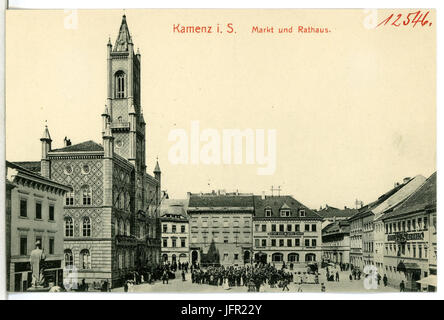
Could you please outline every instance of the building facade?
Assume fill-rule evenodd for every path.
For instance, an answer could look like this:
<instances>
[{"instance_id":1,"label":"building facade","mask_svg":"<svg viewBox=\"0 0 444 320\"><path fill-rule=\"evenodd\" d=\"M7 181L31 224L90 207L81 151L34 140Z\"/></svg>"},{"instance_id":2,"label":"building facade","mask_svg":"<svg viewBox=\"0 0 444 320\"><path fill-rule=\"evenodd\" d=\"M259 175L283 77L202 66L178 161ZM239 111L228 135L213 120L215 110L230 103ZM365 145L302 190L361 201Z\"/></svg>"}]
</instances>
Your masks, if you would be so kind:
<instances>
[{"instance_id":1,"label":"building facade","mask_svg":"<svg viewBox=\"0 0 444 320\"><path fill-rule=\"evenodd\" d=\"M435 276L436 282L436 173L435 173L427 179L422 186L397 208L383 216L382 220L384 224L385 239L384 262L384 271L388 278L389 284L398 288L401 281L405 282L406 290L411 291L417 291L421 290L421 280L430 278L430 275ZM432 291L436 291L436 283L426 283L425 289Z\"/></svg>"},{"instance_id":2,"label":"building facade","mask_svg":"<svg viewBox=\"0 0 444 320\"><path fill-rule=\"evenodd\" d=\"M63 266L64 258L63 235L64 231L63 222L63 205L65 193L70 191L69 187L50 180L36 173L10 162L6 162L7 178L7 186L6 217L9 222L6 226L7 246L8 291L15 292L25 291L32 285L32 275L30 263L30 255L38 240L46 257L44 264L44 274L47 286L51 282L55 285L63 285Z\"/></svg>"},{"instance_id":3,"label":"building facade","mask_svg":"<svg viewBox=\"0 0 444 320\"><path fill-rule=\"evenodd\" d=\"M218 263L225 266L235 265L244 265L252 262L252 240L253 236L252 227L252 220L254 212L254 198L252 194L227 193L223 192L213 193L207 194L189 194L189 206L187 211L190 219L190 244L191 264L198 264L205 263L206 259L204 255L208 254L211 245L213 244L217 252L218 258Z\"/></svg>"},{"instance_id":4,"label":"building facade","mask_svg":"<svg viewBox=\"0 0 444 320\"><path fill-rule=\"evenodd\" d=\"M43 176L71 187L73 192L67 193L64 203L65 245L65 263L76 268L79 278L94 286L106 280L113 286L121 285L128 274L137 269L152 268L160 263L160 231L159 206L162 198L161 185L161 171L157 162L152 176L146 172L146 124L142 112L140 87L141 75L140 70L141 56L139 52L134 53L132 38L124 14L114 47L108 40L107 49L107 93L105 109L102 114L102 144L90 141L73 144L65 137L64 147L52 149L52 141L47 127L42 138L42 152L40 171Z\"/></svg>"},{"instance_id":5,"label":"building facade","mask_svg":"<svg viewBox=\"0 0 444 320\"><path fill-rule=\"evenodd\" d=\"M323 259L331 262L343 264L350 264L350 223L346 220L341 220L331 223L322 229L322 237Z\"/></svg>"},{"instance_id":6,"label":"building facade","mask_svg":"<svg viewBox=\"0 0 444 320\"><path fill-rule=\"evenodd\" d=\"M161 250L163 263L168 263L172 265L176 265L180 263L190 263L189 244L189 223L187 213L188 203L188 199L163 199L160 209L161 221L162 243L162 248Z\"/></svg>"},{"instance_id":7,"label":"building facade","mask_svg":"<svg viewBox=\"0 0 444 320\"><path fill-rule=\"evenodd\" d=\"M320 262L322 258L322 244L321 231L322 218L314 212L290 196L261 196L254 196L254 208L255 212L253 220L254 227L253 234L253 238L254 262L272 263L278 266L284 264L293 264L305 262L312 263Z\"/></svg>"}]
</instances>

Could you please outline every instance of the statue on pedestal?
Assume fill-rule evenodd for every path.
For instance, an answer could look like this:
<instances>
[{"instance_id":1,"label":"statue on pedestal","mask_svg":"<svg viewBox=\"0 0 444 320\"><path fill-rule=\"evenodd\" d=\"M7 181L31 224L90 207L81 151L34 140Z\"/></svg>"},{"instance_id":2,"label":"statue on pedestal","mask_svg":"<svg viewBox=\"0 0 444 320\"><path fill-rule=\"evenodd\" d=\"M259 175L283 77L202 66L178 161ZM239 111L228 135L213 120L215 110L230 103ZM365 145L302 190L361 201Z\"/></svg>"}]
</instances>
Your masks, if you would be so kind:
<instances>
[{"instance_id":1,"label":"statue on pedestal","mask_svg":"<svg viewBox=\"0 0 444 320\"><path fill-rule=\"evenodd\" d=\"M46 258L44 251L41 249L41 245L40 241L36 241L36 247L31 253L30 260L32 275L32 287L35 288L39 287L43 287L45 279L44 278L44 268L43 264Z\"/></svg>"}]
</instances>

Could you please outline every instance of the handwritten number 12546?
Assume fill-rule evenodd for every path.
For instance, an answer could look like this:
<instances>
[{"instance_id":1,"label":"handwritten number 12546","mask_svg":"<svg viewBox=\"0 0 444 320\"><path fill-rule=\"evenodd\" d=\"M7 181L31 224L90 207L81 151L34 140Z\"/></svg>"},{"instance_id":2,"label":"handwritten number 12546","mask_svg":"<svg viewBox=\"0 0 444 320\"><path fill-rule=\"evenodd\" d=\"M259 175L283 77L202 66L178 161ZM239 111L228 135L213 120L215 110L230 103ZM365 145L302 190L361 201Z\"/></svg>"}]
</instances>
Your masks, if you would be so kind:
<instances>
[{"instance_id":1,"label":"handwritten number 12546","mask_svg":"<svg viewBox=\"0 0 444 320\"><path fill-rule=\"evenodd\" d=\"M424 13L420 10L415 12L407 14L403 16L403 14L392 14L378 24L377 27L381 26L390 25L397 27L411 25L414 27L419 23L422 27L427 25L431 27L432 23L426 19L430 11Z\"/></svg>"}]
</instances>

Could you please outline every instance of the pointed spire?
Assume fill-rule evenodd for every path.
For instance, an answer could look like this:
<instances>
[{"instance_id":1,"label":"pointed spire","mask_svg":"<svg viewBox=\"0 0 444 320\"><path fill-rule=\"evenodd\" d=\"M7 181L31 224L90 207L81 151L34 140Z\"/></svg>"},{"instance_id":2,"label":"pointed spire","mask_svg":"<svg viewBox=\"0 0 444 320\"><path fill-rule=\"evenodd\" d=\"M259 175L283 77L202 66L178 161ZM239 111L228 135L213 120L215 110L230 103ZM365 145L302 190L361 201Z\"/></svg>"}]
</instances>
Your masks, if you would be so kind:
<instances>
[{"instance_id":1,"label":"pointed spire","mask_svg":"<svg viewBox=\"0 0 444 320\"><path fill-rule=\"evenodd\" d=\"M42 135L41 141L47 140L48 141L52 141L52 140L50 136L50 135L46 121L45 119L45 127L44 131Z\"/></svg>"},{"instance_id":2,"label":"pointed spire","mask_svg":"<svg viewBox=\"0 0 444 320\"><path fill-rule=\"evenodd\" d=\"M123 52L128 51L128 44L132 43L132 42L128 27L125 14L122 16L122 20L121 25L119 30L119 34L116 40L116 42L114 47L114 51L117 52Z\"/></svg>"},{"instance_id":3,"label":"pointed spire","mask_svg":"<svg viewBox=\"0 0 444 320\"><path fill-rule=\"evenodd\" d=\"M112 46L111 39L110 35L109 38L107 45L109 46Z\"/></svg>"},{"instance_id":4,"label":"pointed spire","mask_svg":"<svg viewBox=\"0 0 444 320\"><path fill-rule=\"evenodd\" d=\"M102 114L102 116L109 116L109 111L107 106L105 103L105 108Z\"/></svg>"},{"instance_id":5,"label":"pointed spire","mask_svg":"<svg viewBox=\"0 0 444 320\"><path fill-rule=\"evenodd\" d=\"M158 157L156 157L156 164L155 168L153 172L156 173L161 173L160 166L159 167Z\"/></svg>"}]
</instances>

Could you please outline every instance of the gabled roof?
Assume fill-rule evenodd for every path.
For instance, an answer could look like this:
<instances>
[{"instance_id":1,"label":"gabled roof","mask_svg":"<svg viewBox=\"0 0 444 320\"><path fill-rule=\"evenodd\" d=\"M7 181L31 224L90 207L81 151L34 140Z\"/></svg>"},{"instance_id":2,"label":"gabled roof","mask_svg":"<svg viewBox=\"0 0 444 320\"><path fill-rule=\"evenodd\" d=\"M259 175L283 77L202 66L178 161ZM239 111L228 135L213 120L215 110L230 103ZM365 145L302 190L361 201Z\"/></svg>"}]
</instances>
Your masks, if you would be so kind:
<instances>
[{"instance_id":1,"label":"gabled roof","mask_svg":"<svg viewBox=\"0 0 444 320\"><path fill-rule=\"evenodd\" d=\"M41 161L24 161L20 162L11 162L14 164L30 171L35 173L40 174L41 170Z\"/></svg>"},{"instance_id":2,"label":"gabled roof","mask_svg":"<svg viewBox=\"0 0 444 320\"><path fill-rule=\"evenodd\" d=\"M51 152L78 152L99 151L104 151L103 146L91 140L89 140L84 142L76 144L61 148L51 150Z\"/></svg>"},{"instance_id":3,"label":"gabled roof","mask_svg":"<svg viewBox=\"0 0 444 320\"><path fill-rule=\"evenodd\" d=\"M113 51L116 52L124 52L128 51L128 44L132 42L128 26L126 21L126 17L127 16L123 15L118 37L117 37Z\"/></svg>"},{"instance_id":4,"label":"gabled roof","mask_svg":"<svg viewBox=\"0 0 444 320\"><path fill-rule=\"evenodd\" d=\"M391 212L386 213L383 217L383 220L407 214L429 209L432 210L436 210L436 177L437 173L435 172L426 180L420 188L419 188L408 198L398 207Z\"/></svg>"},{"instance_id":5,"label":"gabled roof","mask_svg":"<svg viewBox=\"0 0 444 320\"><path fill-rule=\"evenodd\" d=\"M291 217L299 217L299 209L305 209L305 217L301 217L301 219L315 219L322 220L322 217L321 217L313 211L298 201L291 196L266 196L263 200L262 196L254 196L254 200L255 216L260 218L265 217L265 209L272 209L272 218L280 218L280 209L286 204L291 211ZM286 217L282 219L289 219Z\"/></svg>"}]
</instances>

